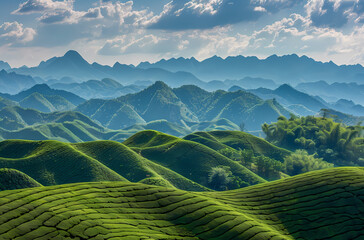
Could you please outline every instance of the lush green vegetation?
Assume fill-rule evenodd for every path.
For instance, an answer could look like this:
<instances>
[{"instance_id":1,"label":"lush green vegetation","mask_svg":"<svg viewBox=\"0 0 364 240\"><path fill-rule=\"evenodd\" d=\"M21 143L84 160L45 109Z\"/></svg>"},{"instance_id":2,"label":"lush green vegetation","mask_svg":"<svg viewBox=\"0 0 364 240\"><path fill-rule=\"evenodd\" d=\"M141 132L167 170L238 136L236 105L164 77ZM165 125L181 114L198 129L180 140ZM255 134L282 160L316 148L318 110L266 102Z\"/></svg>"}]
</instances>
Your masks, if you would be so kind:
<instances>
[{"instance_id":1,"label":"lush green vegetation","mask_svg":"<svg viewBox=\"0 0 364 240\"><path fill-rule=\"evenodd\" d=\"M13 169L1 168L0 171L0 191L6 190L19 189L37 187L43 186L30 177L23 173L17 170Z\"/></svg>"},{"instance_id":2,"label":"lush green vegetation","mask_svg":"<svg viewBox=\"0 0 364 240\"><path fill-rule=\"evenodd\" d=\"M305 117L299 117L291 116L291 118L279 117L277 123L265 124L261 127L266 135L266 139L277 146L291 150L304 149L310 154L317 154L318 157L330 163L343 166L357 165L362 166L364 165L364 127L359 125L353 126L346 126L340 123L336 123L332 119L325 117L315 117L311 116Z\"/></svg>"},{"instance_id":3,"label":"lush green vegetation","mask_svg":"<svg viewBox=\"0 0 364 240\"><path fill-rule=\"evenodd\" d=\"M166 167L204 186L211 187L209 184L209 178L211 170L216 167L222 166L228 168L234 178L235 176L238 184L231 185L230 187L237 188L264 182L266 181L239 163L229 158L202 144L168 135L155 131L143 131L134 135L125 141L124 144L129 147L142 156ZM216 190L221 190L219 186Z\"/></svg>"},{"instance_id":4,"label":"lush green vegetation","mask_svg":"<svg viewBox=\"0 0 364 240\"><path fill-rule=\"evenodd\" d=\"M361 201L364 197L364 170L360 168L336 168L303 174L290 178L231 191L199 193L135 183L121 182L82 183L28 189L4 191L0 192L0 239L7 239L88 239L92 238L97 239L205 239L360 239L363 233L362 227L364 223L361 213L364 209Z\"/></svg>"},{"instance_id":5,"label":"lush green vegetation","mask_svg":"<svg viewBox=\"0 0 364 240\"><path fill-rule=\"evenodd\" d=\"M197 191L208 191L209 189L200 185L181 175L152 161L142 157L121 143L110 141L98 141L76 144L72 144L53 141L36 141L9 140L0 142L0 167L16 169L31 177L44 186L81 182L116 181L128 181L137 182L142 181L186 190Z\"/></svg>"}]
</instances>

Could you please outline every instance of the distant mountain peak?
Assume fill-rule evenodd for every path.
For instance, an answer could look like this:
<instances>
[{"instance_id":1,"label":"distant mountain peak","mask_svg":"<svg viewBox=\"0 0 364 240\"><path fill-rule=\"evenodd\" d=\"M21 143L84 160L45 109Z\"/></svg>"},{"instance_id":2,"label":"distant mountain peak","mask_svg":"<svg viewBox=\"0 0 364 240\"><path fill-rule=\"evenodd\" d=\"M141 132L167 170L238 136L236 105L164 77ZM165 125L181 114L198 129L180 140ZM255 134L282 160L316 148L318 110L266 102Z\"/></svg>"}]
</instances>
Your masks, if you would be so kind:
<instances>
[{"instance_id":1,"label":"distant mountain peak","mask_svg":"<svg viewBox=\"0 0 364 240\"><path fill-rule=\"evenodd\" d=\"M78 59L83 59L83 58L77 51L73 50L68 50L70 51L67 51L63 57L65 58Z\"/></svg>"},{"instance_id":2,"label":"distant mountain peak","mask_svg":"<svg viewBox=\"0 0 364 240\"><path fill-rule=\"evenodd\" d=\"M169 86L162 81L156 81L153 85L149 86L151 87L159 89L165 88L169 88Z\"/></svg>"},{"instance_id":3,"label":"distant mountain peak","mask_svg":"<svg viewBox=\"0 0 364 240\"><path fill-rule=\"evenodd\" d=\"M296 91L298 90L296 90L291 86L288 84L282 84L282 85L278 87L275 91L288 91L286 90L293 91L291 90Z\"/></svg>"},{"instance_id":4,"label":"distant mountain peak","mask_svg":"<svg viewBox=\"0 0 364 240\"><path fill-rule=\"evenodd\" d=\"M0 70L3 70L1 69L6 70L12 69L11 68L11 67L7 62L1 61L0 62Z\"/></svg>"},{"instance_id":5,"label":"distant mountain peak","mask_svg":"<svg viewBox=\"0 0 364 240\"><path fill-rule=\"evenodd\" d=\"M47 91L51 89L47 84L37 84L35 85L28 90L33 91L42 91L40 92L44 91Z\"/></svg>"}]
</instances>

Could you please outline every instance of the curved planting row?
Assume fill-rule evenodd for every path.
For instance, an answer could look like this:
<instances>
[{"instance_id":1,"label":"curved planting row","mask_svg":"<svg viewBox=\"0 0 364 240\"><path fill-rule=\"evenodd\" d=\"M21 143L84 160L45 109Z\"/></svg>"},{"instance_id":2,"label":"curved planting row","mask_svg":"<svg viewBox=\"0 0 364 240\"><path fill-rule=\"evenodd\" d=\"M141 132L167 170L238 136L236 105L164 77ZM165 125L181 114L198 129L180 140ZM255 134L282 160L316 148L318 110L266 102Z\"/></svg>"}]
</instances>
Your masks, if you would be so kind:
<instances>
[{"instance_id":1,"label":"curved planting row","mask_svg":"<svg viewBox=\"0 0 364 240\"><path fill-rule=\"evenodd\" d=\"M127 182L114 182L82 183L4 191L0 193L0 239L160 239L358 239L364 238L364 168L336 168L313 172L286 179L227 192L190 192L174 189Z\"/></svg>"}]
</instances>

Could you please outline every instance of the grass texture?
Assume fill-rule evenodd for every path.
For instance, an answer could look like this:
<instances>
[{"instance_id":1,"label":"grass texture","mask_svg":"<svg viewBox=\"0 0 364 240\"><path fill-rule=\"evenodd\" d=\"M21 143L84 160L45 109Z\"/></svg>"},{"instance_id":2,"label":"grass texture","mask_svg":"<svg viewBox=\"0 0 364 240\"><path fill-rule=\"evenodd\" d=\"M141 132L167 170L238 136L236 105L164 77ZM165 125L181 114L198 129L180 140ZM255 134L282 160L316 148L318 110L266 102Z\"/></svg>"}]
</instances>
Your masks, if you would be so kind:
<instances>
[{"instance_id":1,"label":"grass texture","mask_svg":"<svg viewBox=\"0 0 364 240\"><path fill-rule=\"evenodd\" d=\"M364 168L351 167L330 169L312 172L281 180L257 185L237 190L222 192L188 192L171 188L126 182L112 182L82 183L4 191L0 192L0 239L201 239L276 239L362 239L364 234L363 226L364 222Z\"/></svg>"}]
</instances>

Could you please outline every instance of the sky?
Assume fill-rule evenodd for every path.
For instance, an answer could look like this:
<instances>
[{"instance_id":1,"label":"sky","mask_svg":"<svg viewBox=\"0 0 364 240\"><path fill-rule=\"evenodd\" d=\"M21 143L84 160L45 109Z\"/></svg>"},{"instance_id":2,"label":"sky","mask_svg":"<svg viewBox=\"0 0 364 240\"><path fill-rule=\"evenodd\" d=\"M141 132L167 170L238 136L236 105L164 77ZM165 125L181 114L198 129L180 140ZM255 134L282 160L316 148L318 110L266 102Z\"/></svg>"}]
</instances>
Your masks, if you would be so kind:
<instances>
[{"instance_id":1,"label":"sky","mask_svg":"<svg viewBox=\"0 0 364 240\"><path fill-rule=\"evenodd\" d=\"M61 56L70 49L78 51L87 61L110 65L116 62L134 64L144 61L155 62L162 58L194 57L200 60L216 55L223 57L240 55L264 58L273 54L282 55L291 54L306 55L320 61L332 61L338 64L364 64L364 0L123 0L0 0L0 59L9 63L12 67L29 66L36 66L43 60L56 56Z\"/></svg>"}]
</instances>

